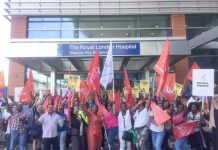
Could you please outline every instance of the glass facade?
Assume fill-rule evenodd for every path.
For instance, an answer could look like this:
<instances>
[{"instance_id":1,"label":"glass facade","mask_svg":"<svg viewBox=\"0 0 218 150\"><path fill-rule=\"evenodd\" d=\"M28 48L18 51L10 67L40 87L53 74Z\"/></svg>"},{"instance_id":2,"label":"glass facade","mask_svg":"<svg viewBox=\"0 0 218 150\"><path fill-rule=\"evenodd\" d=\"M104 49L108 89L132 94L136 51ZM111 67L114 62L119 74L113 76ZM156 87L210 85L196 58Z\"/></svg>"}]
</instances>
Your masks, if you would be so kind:
<instances>
[{"instance_id":1,"label":"glass facade","mask_svg":"<svg viewBox=\"0 0 218 150\"><path fill-rule=\"evenodd\" d=\"M170 15L149 15L145 16L91 16L87 17L83 16L77 17L28 17L28 38L32 39L37 38L47 38L51 39L66 38L113 38L136 37L160 37L171 36L172 34Z\"/></svg>"},{"instance_id":2,"label":"glass facade","mask_svg":"<svg viewBox=\"0 0 218 150\"><path fill-rule=\"evenodd\" d=\"M205 32L210 29L216 26L218 26L218 14L193 14L189 15L186 15L186 23L187 35L187 39L191 39L196 36L201 34L201 33Z\"/></svg>"}]
</instances>

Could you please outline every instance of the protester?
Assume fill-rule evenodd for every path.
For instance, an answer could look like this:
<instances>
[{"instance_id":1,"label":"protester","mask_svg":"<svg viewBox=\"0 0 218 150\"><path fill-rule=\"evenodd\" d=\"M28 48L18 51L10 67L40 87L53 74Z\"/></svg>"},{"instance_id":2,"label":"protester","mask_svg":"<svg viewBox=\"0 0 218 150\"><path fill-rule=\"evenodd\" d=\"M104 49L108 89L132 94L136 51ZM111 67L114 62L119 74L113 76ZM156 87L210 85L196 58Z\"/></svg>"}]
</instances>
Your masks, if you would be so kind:
<instances>
[{"instance_id":1,"label":"protester","mask_svg":"<svg viewBox=\"0 0 218 150\"><path fill-rule=\"evenodd\" d=\"M137 137L136 142L136 146L137 150L150 150L149 143L149 130L148 126L149 118L149 101L146 97L147 105L143 97L141 99L136 106L133 107L133 111L135 111L134 118L134 127L136 134Z\"/></svg>"},{"instance_id":2,"label":"protester","mask_svg":"<svg viewBox=\"0 0 218 150\"><path fill-rule=\"evenodd\" d=\"M61 121L61 126L58 125L58 129L57 127L58 132L59 142L60 150L64 150L66 149L65 140L66 142L67 127L67 117L65 113L64 115L64 106L62 105L60 105L58 109L59 120Z\"/></svg>"},{"instance_id":3,"label":"protester","mask_svg":"<svg viewBox=\"0 0 218 150\"><path fill-rule=\"evenodd\" d=\"M162 145L162 150L170 150L169 143L169 139L172 133L172 122L173 121L169 120L168 121L164 123L164 128L165 134L164 139ZM163 102L163 110L167 113L168 113L169 116L172 116L172 108L169 102L169 100L168 102L167 100Z\"/></svg>"},{"instance_id":4,"label":"protester","mask_svg":"<svg viewBox=\"0 0 218 150\"><path fill-rule=\"evenodd\" d=\"M177 108L172 118L173 125L176 126L180 124L185 122L186 120L187 110L186 105L184 105L180 103L177 106ZM183 136L185 137L177 138L175 140L175 150L189 150L188 144L187 141L187 136Z\"/></svg>"},{"instance_id":5,"label":"protester","mask_svg":"<svg viewBox=\"0 0 218 150\"><path fill-rule=\"evenodd\" d=\"M118 117L116 111L115 113L115 108L113 103L112 102L108 102L107 105L107 110L103 104L99 105L100 108L101 106L102 111L103 112L101 112L104 118L104 124L106 129L107 137L108 141L107 141L109 146L109 150L115 150L115 144L114 146L115 139L118 134Z\"/></svg>"},{"instance_id":6,"label":"protester","mask_svg":"<svg viewBox=\"0 0 218 150\"><path fill-rule=\"evenodd\" d=\"M87 136L86 134L88 122L88 118L86 114L77 106L79 105L75 106L74 105L74 110L71 114L71 131L72 143L74 150L86 150L87 148Z\"/></svg>"},{"instance_id":7,"label":"protester","mask_svg":"<svg viewBox=\"0 0 218 150\"><path fill-rule=\"evenodd\" d=\"M59 150L58 137L57 129L58 125L62 126L62 124L60 120L58 115L54 112L53 111L53 106L54 105L50 104L48 106L48 112L45 113L38 118L37 117L34 119L39 119L35 121L37 122L35 123L42 124L43 133L42 138L43 136L43 144L44 150L51 150L51 145L53 149L54 150Z\"/></svg>"},{"instance_id":8,"label":"protester","mask_svg":"<svg viewBox=\"0 0 218 150\"><path fill-rule=\"evenodd\" d=\"M158 125L156 123L154 119L154 116L152 112L150 112L150 127L152 139L152 145L155 150L162 150L162 145L164 138L165 134L164 129L164 124ZM159 105L162 109L163 108L162 103L159 103Z\"/></svg>"},{"instance_id":9,"label":"protester","mask_svg":"<svg viewBox=\"0 0 218 150\"><path fill-rule=\"evenodd\" d=\"M88 118L88 122L89 122L87 130L87 136L88 146L88 150L99 150L101 147L101 143L103 139L101 131L102 122L102 118L97 114L98 110L98 106L92 102L92 104L88 110L84 102L82 106L83 111L87 114Z\"/></svg>"},{"instance_id":10,"label":"protester","mask_svg":"<svg viewBox=\"0 0 218 150\"><path fill-rule=\"evenodd\" d=\"M204 143L203 135L201 130L201 126L205 124L205 122L203 118L201 117L203 117L199 111L198 105L197 102L192 102L189 107L190 111L187 116L187 120L194 120L198 122L198 125L194 132L190 135L189 136L189 141L191 145L191 148L196 148L198 150L204 150L204 146L205 148L203 141Z\"/></svg>"},{"instance_id":11,"label":"protester","mask_svg":"<svg viewBox=\"0 0 218 150\"><path fill-rule=\"evenodd\" d=\"M26 114L22 112L22 104L19 104L17 107L17 108L13 113L10 119L9 118L9 123L11 131L10 144L10 150L14 150L14 149L16 145L17 140L18 142L18 144L19 150L24 150L25 138L25 131L24 126L27 122Z\"/></svg>"},{"instance_id":12,"label":"protester","mask_svg":"<svg viewBox=\"0 0 218 150\"><path fill-rule=\"evenodd\" d=\"M31 138L33 143L32 146L32 150L37 150L41 149L42 145L42 125L40 124L36 124L35 122L35 118L39 118L43 113L43 109L41 105L39 105L38 107L37 105L37 109L35 106L34 111L34 120L31 127L30 132Z\"/></svg>"},{"instance_id":13,"label":"protester","mask_svg":"<svg viewBox=\"0 0 218 150\"><path fill-rule=\"evenodd\" d=\"M210 118L209 123L210 127L212 130L212 140L213 148L214 150L218 150L218 141L217 143L218 139L218 92L216 88L214 89L216 89L215 92L215 96L214 96L212 101L211 103Z\"/></svg>"},{"instance_id":14,"label":"protester","mask_svg":"<svg viewBox=\"0 0 218 150\"><path fill-rule=\"evenodd\" d=\"M124 131L128 131L132 129L132 124L130 110L127 109L127 106L125 102L122 102L121 105L121 111L119 113L118 117L119 133L120 149L121 150L130 150L131 148L131 142L127 141L124 141L122 138Z\"/></svg>"}]
</instances>

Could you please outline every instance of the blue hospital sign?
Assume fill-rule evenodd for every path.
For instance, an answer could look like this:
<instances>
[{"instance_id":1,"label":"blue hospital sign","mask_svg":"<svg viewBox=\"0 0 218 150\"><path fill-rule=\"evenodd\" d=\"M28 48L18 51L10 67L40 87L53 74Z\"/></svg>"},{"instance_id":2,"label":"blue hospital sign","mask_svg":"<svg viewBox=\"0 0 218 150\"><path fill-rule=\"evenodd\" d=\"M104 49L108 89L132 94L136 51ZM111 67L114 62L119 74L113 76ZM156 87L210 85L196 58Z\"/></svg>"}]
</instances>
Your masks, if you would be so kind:
<instances>
[{"instance_id":1,"label":"blue hospital sign","mask_svg":"<svg viewBox=\"0 0 218 150\"><path fill-rule=\"evenodd\" d=\"M107 55L107 52L109 48L109 44L111 43L96 43L92 42L94 43L76 43L62 44L58 44L57 55L60 56L93 56L95 53L96 49L98 49L101 56L102 55ZM113 56L114 55L140 55L140 44L139 42L135 42L125 43L118 42L116 43L112 43Z\"/></svg>"}]
</instances>

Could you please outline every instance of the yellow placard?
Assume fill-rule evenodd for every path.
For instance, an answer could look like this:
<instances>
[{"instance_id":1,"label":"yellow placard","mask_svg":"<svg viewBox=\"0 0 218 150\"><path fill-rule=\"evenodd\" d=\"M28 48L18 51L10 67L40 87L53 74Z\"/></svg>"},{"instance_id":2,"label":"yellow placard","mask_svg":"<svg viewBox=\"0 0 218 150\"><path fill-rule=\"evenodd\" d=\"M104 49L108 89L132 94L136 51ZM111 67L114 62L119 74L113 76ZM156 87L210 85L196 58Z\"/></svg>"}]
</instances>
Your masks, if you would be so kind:
<instances>
[{"instance_id":1,"label":"yellow placard","mask_svg":"<svg viewBox=\"0 0 218 150\"><path fill-rule=\"evenodd\" d=\"M144 80L140 80L140 91L147 93L149 93L149 81Z\"/></svg>"},{"instance_id":2,"label":"yellow placard","mask_svg":"<svg viewBox=\"0 0 218 150\"><path fill-rule=\"evenodd\" d=\"M134 88L136 88L140 89L140 83L138 83L134 82Z\"/></svg>"},{"instance_id":3,"label":"yellow placard","mask_svg":"<svg viewBox=\"0 0 218 150\"><path fill-rule=\"evenodd\" d=\"M70 90L73 90L77 92L79 92L80 88L80 76L74 75L64 75L64 79L66 84L68 84L66 85L72 89Z\"/></svg>"},{"instance_id":4,"label":"yellow placard","mask_svg":"<svg viewBox=\"0 0 218 150\"><path fill-rule=\"evenodd\" d=\"M182 89L183 86L181 84L175 83L174 86L174 93L179 96L181 95Z\"/></svg>"},{"instance_id":5,"label":"yellow placard","mask_svg":"<svg viewBox=\"0 0 218 150\"><path fill-rule=\"evenodd\" d=\"M136 87L132 88L132 93L134 98L139 98L139 88L134 88Z\"/></svg>"}]
</instances>

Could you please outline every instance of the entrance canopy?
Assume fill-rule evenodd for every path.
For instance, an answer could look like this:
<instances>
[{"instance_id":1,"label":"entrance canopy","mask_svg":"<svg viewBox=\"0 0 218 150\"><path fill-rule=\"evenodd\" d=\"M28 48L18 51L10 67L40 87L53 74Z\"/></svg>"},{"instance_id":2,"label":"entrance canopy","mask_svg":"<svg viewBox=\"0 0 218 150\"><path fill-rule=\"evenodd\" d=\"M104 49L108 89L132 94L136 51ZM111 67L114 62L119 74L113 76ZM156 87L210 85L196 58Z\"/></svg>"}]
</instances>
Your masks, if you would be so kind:
<instances>
[{"instance_id":1,"label":"entrance canopy","mask_svg":"<svg viewBox=\"0 0 218 150\"><path fill-rule=\"evenodd\" d=\"M51 70L55 69L58 74L63 74L68 73L71 65L71 71L78 73L84 73L88 72L90 63L96 50L99 49L102 69L105 60L110 41L112 41L112 45L114 60L114 68L115 72L123 71L123 67L126 66L128 71L132 71L137 72L142 71L146 69L152 69L156 61L160 55L166 38L146 38L144 39L140 38L138 39L93 39L84 41L80 40L47 40L32 40L28 39L22 40L11 40L10 47L6 54L9 59L17 62L35 70L43 74L50 74ZM189 43L185 38L169 38L170 44L171 66L177 62L191 53Z\"/></svg>"}]
</instances>

